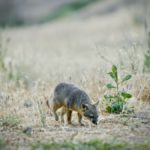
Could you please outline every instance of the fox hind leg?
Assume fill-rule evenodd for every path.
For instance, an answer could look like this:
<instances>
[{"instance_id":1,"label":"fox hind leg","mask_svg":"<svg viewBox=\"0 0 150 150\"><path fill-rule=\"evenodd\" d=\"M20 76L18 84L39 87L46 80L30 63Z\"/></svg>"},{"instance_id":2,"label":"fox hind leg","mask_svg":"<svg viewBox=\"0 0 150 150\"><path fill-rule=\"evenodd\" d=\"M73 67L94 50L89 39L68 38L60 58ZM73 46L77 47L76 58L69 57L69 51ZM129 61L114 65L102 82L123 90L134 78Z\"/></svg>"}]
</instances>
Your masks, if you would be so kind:
<instances>
[{"instance_id":1,"label":"fox hind leg","mask_svg":"<svg viewBox=\"0 0 150 150\"><path fill-rule=\"evenodd\" d=\"M52 109L53 109L53 113L56 121L60 120L59 119L58 115L57 114L57 110L60 108L56 105L54 105Z\"/></svg>"},{"instance_id":2,"label":"fox hind leg","mask_svg":"<svg viewBox=\"0 0 150 150\"><path fill-rule=\"evenodd\" d=\"M67 110L67 118L68 124L72 124L71 121L72 114L72 110Z\"/></svg>"}]
</instances>

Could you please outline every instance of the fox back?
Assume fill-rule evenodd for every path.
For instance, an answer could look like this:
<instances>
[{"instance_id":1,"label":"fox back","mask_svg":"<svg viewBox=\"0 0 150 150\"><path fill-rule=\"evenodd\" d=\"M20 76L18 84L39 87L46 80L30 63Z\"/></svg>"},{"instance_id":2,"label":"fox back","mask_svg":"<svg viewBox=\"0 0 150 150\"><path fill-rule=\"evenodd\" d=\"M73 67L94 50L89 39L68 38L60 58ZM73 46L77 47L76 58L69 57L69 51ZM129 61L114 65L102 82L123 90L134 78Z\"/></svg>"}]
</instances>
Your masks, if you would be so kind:
<instances>
[{"instance_id":1,"label":"fox back","mask_svg":"<svg viewBox=\"0 0 150 150\"><path fill-rule=\"evenodd\" d=\"M79 108L80 108L81 104L84 103L91 103L90 100L89 96L82 90L72 84L62 83L57 86L56 87L54 93L55 102L57 103L61 103L67 107L69 109L73 109L74 107Z\"/></svg>"}]
</instances>

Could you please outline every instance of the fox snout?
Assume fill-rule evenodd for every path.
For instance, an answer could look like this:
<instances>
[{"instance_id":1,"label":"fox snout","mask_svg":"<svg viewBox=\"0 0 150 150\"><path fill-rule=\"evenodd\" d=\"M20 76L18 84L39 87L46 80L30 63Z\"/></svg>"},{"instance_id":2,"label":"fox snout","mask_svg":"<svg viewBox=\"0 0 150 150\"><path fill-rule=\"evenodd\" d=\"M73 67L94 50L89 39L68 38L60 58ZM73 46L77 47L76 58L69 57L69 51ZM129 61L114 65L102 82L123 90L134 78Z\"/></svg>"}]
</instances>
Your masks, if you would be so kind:
<instances>
[{"instance_id":1,"label":"fox snout","mask_svg":"<svg viewBox=\"0 0 150 150\"><path fill-rule=\"evenodd\" d=\"M97 125L98 123L98 117L96 116L86 116L86 118L90 120L93 124Z\"/></svg>"},{"instance_id":2,"label":"fox snout","mask_svg":"<svg viewBox=\"0 0 150 150\"><path fill-rule=\"evenodd\" d=\"M94 123L96 126L98 121L93 119L92 121L93 125Z\"/></svg>"},{"instance_id":3,"label":"fox snout","mask_svg":"<svg viewBox=\"0 0 150 150\"><path fill-rule=\"evenodd\" d=\"M93 117L95 116L91 117L90 118L91 122L96 125L98 124L98 117L97 116Z\"/></svg>"}]
</instances>

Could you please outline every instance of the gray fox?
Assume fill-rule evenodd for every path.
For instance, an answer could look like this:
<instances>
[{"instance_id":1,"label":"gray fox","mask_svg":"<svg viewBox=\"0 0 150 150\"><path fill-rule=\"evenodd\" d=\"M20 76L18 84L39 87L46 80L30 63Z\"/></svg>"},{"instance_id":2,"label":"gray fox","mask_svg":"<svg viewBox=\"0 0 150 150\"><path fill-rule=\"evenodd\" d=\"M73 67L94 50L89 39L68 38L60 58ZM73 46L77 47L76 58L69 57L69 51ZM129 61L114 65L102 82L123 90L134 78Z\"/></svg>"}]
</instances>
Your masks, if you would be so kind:
<instances>
[{"instance_id":1,"label":"gray fox","mask_svg":"<svg viewBox=\"0 0 150 150\"><path fill-rule=\"evenodd\" d=\"M47 104L51 107L54 114L55 120L58 121L59 119L57 114L57 110L60 108L62 108L61 115L61 122L64 122L64 114L68 113L67 114L67 120L68 124L71 124L71 119L72 111L76 111L78 114L78 120L81 126L85 124L82 124L82 116L84 116L92 122L92 123L97 125L98 120L98 116L99 116L97 108L99 101L94 104L91 103L91 100L84 90L82 90L74 85L75 84L64 83L60 83L55 87L53 95L53 99L50 101L50 105L48 101Z\"/></svg>"}]
</instances>

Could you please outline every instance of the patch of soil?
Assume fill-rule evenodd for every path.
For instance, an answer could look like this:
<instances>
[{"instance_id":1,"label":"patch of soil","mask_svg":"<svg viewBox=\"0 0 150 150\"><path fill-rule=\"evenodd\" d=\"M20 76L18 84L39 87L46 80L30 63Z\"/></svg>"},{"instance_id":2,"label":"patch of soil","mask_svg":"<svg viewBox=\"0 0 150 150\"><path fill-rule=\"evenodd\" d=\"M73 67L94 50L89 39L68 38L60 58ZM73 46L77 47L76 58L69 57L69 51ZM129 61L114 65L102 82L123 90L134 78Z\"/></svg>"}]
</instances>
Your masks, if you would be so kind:
<instances>
[{"instance_id":1,"label":"patch of soil","mask_svg":"<svg viewBox=\"0 0 150 150\"><path fill-rule=\"evenodd\" d=\"M111 140L128 142L133 143L141 143L145 142L150 141L150 117L149 119L150 110L146 110L145 112L138 112L137 114L131 115L113 115L105 116L101 119L99 124L96 126L92 125L88 122L84 121L85 125L81 127L78 123L74 122L73 121L73 125L62 125L61 123L54 121L54 117L47 117L47 125L45 128L37 127L32 127L31 134L27 134L23 133L23 127L13 128L0 127L0 138L5 140L8 143L12 145L19 145L19 147L27 147L35 142L50 142L55 141L57 142L66 140L83 141L87 141L91 139L98 139L106 141Z\"/></svg>"}]
</instances>

